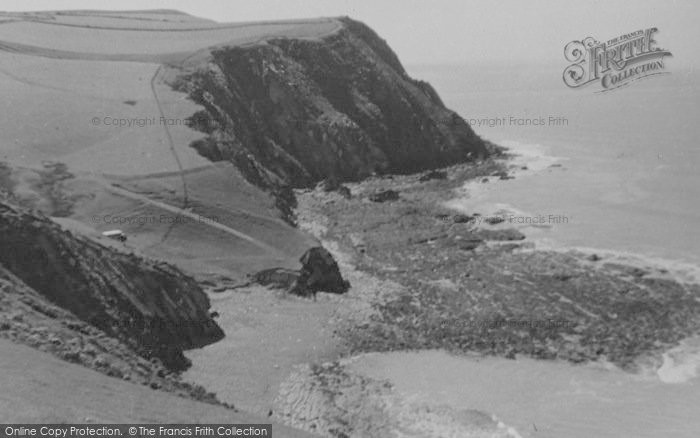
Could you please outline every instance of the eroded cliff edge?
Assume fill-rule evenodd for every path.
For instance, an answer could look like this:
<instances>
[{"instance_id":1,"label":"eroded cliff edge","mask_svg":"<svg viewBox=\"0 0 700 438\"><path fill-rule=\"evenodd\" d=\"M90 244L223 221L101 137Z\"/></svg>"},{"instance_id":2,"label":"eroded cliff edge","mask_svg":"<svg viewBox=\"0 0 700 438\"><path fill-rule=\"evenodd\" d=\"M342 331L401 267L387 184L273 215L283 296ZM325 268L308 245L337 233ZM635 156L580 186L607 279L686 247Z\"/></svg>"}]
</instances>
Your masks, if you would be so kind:
<instances>
[{"instance_id":1,"label":"eroded cliff edge","mask_svg":"<svg viewBox=\"0 0 700 438\"><path fill-rule=\"evenodd\" d=\"M446 108L432 87L427 83L410 78L393 51L375 32L362 23L341 17L339 30L321 39L273 38L252 46L218 48L212 51L208 63L178 77L173 86L205 108L191 117L191 125L209 135L191 146L213 161L230 160L255 184L266 188L307 187L321 180L342 181L358 180L375 173L411 173L477 159L489 155L488 147L459 115Z\"/></svg>"}]
</instances>

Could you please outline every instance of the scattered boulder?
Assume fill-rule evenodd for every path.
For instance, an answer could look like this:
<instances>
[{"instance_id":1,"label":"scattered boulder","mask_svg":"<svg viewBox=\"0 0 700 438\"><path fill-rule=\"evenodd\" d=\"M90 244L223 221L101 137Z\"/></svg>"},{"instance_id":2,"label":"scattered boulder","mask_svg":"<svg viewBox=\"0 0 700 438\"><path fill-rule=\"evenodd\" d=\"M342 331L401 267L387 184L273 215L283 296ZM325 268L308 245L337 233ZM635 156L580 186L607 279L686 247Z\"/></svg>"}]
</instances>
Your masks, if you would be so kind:
<instances>
[{"instance_id":1,"label":"scattered boulder","mask_svg":"<svg viewBox=\"0 0 700 438\"><path fill-rule=\"evenodd\" d=\"M316 189L321 190L327 193L331 192L335 192L337 193L346 199L351 199L351 192L349 188L341 183L337 178L331 177L321 181L316 185Z\"/></svg>"},{"instance_id":2,"label":"scattered boulder","mask_svg":"<svg viewBox=\"0 0 700 438\"><path fill-rule=\"evenodd\" d=\"M514 250L522 248L523 247L519 244L511 243L507 243L503 244L502 244L498 247L501 251L508 252L513 252Z\"/></svg>"},{"instance_id":3,"label":"scattered boulder","mask_svg":"<svg viewBox=\"0 0 700 438\"><path fill-rule=\"evenodd\" d=\"M347 186L341 185L336 189L337 193L341 195L343 198L347 199L351 199L352 195L350 190Z\"/></svg>"},{"instance_id":4,"label":"scattered boulder","mask_svg":"<svg viewBox=\"0 0 700 438\"><path fill-rule=\"evenodd\" d=\"M338 266L330 253L324 247L312 247L299 259L303 267L299 270L295 270L283 268L273 268L264 270L254 274L251 277L252 282L262 285L285 290L289 293L301 296L315 295L318 291L340 294L347 292L350 286L349 282L343 279Z\"/></svg>"},{"instance_id":5,"label":"scattered boulder","mask_svg":"<svg viewBox=\"0 0 700 438\"><path fill-rule=\"evenodd\" d=\"M472 221L473 221L474 217L472 216L467 215L463 214L458 214L453 216L453 222L456 223L468 223Z\"/></svg>"},{"instance_id":6,"label":"scattered boulder","mask_svg":"<svg viewBox=\"0 0 700 438\"><path fill-rule=\"evenodd\" d=\"M420 182L424 182L432 180L443 180L447 179L447 172L443 170L432 170L422 175L419 179Z\"/></svg>"},{"instance_id":7,"label":"scattered boulder","mask_svg":"<svg viewBox=\"0 0 700 438\"><path fill-rule=\"evenodd\" d=\"M302 296L314 295L320 291L339 294L346 293L350 286L349 282L343 279L338 266L330 253L324 247L313 247L306 252L301 258L302 267L299 276L289 290L289 293Z\"/></svg>"},{"instance_id":8,"label":"scattered boulder","mask_svg":"<svg viewBox=\"0 0 700 438\"><path fill-rule=\"evenodd\" d=\"M629 267L626 273L634 277L640 278L648 274L649 274L649 272L643 269L634 267Z\"/></svg>"},{"instance_id":9,"label":"scattered boulder","mask_svg":"<svg viewBox=\"0 0 700 438\"><path fill-rule=\"evenodd\" d=\"M623 275L626 275L632 277L640 278L644 276L649 274L650 272L644 269L637 267L623 264L615 263L605 263L603 266L607 269L617 271Z\"/></svg>"},{"instance_id":10,"label":"scattered boulder","mask_svg":"<svg viewBox=\"0 0 700 438\"><path fill-rule=\"evenodd\" d=\"M447 238L449 234L445 233L437 233L439 234L431 233L421 233L423 234L418 234L414 236L409 237L407 241L409 245L410 244L423 244L428 243Z\"/></svg>"},{"instance_id":11,"label":"scattered boulder","mask_svg":"<svg viewBox=\"0 0 700 438\"><path fill-rule=\"evenodd\" d=\"M514 179L515 178L511 176L505 171L499 171L492 173L491 177L492 176L497 177L502 180Z\"/></svg>"},{"instance_id":12,"label":"scattered boulder","mask_svg":"<svg viewBox=\"0 0 700 438\"><path fill-rule=\"evenodd\" d=\"M448 222L451 218L452 217L448 214L440 213L442 214L435 214L434 217L440 221L444 222Z\"/></svg>"},{"instance_id":13,"label":"scattered boulder","mask_svg":"<svg viewBox=\"0 0 700 438\"><path fill-rule=\"evenodd\" d=\"M570 280L573 276L567 273L559 273L553 275L553 278L560 281L566 281Z\"/></svg>"},{"instance_id":14,"label":"scattered boulder","mask_svg":"<svg viewBox=\"0 0 700 438\"><path fill-rule=\"evenodd\" d=\"M478 246L482 244L484 242L481 240L476 239L474 240L462 241L459 248L462 250L467 251L471 251L475 250Z\"/></svg>"},{"instance_id":15,"label":"scattered boulder","mask_svg":"<svg viewBox=\"0 0 700 438\"><path fill-rule=\"evenodd\" d=\"M252 281L264 286L269 286L276 288L289 290L296 282L300 276L300 271L282 268L271 268L256 273L252 275Z\"/></svg>"},{"instance_id":16,"label":"scattered boulder","mask_svg":"<svg viewBox=\"0 0 700 438\"><path fill-rule=\"evenodd\" d=\"M326 192L336 191L341 185L338 179L334 177L324 179L317 184L317 187Z\"/></svg>"},{"instance_id":17,"label":"scattered boulder","mask_svg":"<svg viewBox=\"0 0 700 438\"><path fill-rule=\"evenodd\" d=\"M484 219L484 222L488 223L490 225L496 225L501 223L505 221L505 219L503 217L499 216L491 216Z\"/></svg>"},{"instance_id":18,"label":"scattered boulder","mask_svg":"<svg viewBox=\"0 0 700 438\"><path fill-rule=\"evenodd\" d=\"M399 199L399 192L392 190L386 190L382 191L376 192L369 196L369 200L373 202L381 202L394 201Z\"/></svg>"},{"instance_id":19,"label":"scattered boulder","mask_svg":"<svg viewBox=\"0 0 700 438\"><path fill-rule=\"evenodd\" d=\"M485 229L479 230L475 233L478 237L484 240L495 241L516 241L523 240L527 237L525 235L516 229L510 228L511 229L497 230L489 230Z\"/></svg>"}]
</instances>

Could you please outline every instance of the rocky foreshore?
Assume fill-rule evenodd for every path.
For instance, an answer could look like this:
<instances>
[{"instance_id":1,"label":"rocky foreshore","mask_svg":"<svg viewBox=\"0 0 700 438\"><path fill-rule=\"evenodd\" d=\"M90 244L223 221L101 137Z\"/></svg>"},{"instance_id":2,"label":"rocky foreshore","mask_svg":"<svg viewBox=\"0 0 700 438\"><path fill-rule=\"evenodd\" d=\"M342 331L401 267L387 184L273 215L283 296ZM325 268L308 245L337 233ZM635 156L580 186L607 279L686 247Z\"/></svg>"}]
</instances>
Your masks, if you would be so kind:
<instances>
[{"instance_id":1,"label":"rocky foreshore","mask_svg":"<svg viewBox=\"0 0 700 438\"><path fill-rule=\"evenodd\" d=\"M335 361L298 367L283 383L275 403L275 416L288 424L326 436L385 436L396 433L402 436L520 436L508 426L482 412L458 409L447 405L431 405L402 397L390 382L354 372L352 365L363 353L436 349L476 359L480 354L508 358L525 357L581 363L593 361L609 362L627 371L636 371L649 362L659 364L661 354L687 337L700 332L700 285L681 282L663 268L631 266L610 260L605 256L569 251L540 250L527 236L498 219L475 212L464 214L443 206L461 192L465 182L513 176L503 156L468 166L459 165L437 172L370 179L329 189L325 185L297 193L299 225L319 238L338 260L342 272L353 286L336 312L335 330L346 356Z\"/></svg>"},{"instance_id":2,"label":"rocky foreshore","mask_svg":"<svg viewBox=\"0 0 700 438\"><path fill-rule=\"evenodd\" d=\"M310 228L320 229L324 240L337 242L358 269L380 280L401 284L401 291L384 300L372 302L370 317L360 325L338 332L351 353L438 348L454 352L476 352L513 358L520 355L543 359L561 359L573 362L605 360L631 371L638 366L639 360L657 356L687 336L700 332L700 285L677 282L665 269L634 267L608 261L603 257L586 255L575 251L559 252L538 249L521 232L506 227L497 220L476 220L480 212L460 214L443 206L467 180L508 173L508 166L502 159L484 160L477 166L457 166L447 169L444 178L432 178L422 174L376 178L347 186L351 195L319 189L298 193L300 222ZM377 202L376 193L393 191L398 195L384 202Z\"/></svg>"},{"instance_id":3,"label":"rocky foreshore","mask_svg":"<svg viewBox=\"0 0 700 438\"><path fill-rule=\"evenodd\" d=\"M280 409L277 415L290 425L326 436L376 438L397 436L415 438L433 437L450 438L477 436L500 438L513 438L507 427L487 414L473 409L458 410L446 405L436 406L404 398L396 392L390 382L366 376L353 370L347 361L299 367L282 387L278 398Z\"/></svg>"}]
</instances>

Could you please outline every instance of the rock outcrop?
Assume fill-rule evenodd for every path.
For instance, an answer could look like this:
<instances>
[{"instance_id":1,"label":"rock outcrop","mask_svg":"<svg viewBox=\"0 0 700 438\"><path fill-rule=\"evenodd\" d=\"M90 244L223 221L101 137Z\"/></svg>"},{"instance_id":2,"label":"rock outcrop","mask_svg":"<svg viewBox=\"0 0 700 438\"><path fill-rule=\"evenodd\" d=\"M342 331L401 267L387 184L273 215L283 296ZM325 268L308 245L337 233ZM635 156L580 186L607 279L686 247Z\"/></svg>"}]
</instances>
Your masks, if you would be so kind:
<instances>
[{"instance_id":1,"label":"rock outcrop","mask_svg":"<svg viewBox=\"0 0 700 438\"><path fill-rule=\"evenodd\" d=\"M299 277L291 288L290 293L303 296L311 295L321 291L326 292L340 294L347 292L350 286L349 282L343 279L338 266L331 254L324 247L315 247L308 250L301 258L302 268Z\"/></svg>"},{"instance_id":2,"label":"rock outcrop","mask_svg":"<svg viewBox=\"0 0 700 438\"><path fill-rule=\"evenodd\" d=\"M281 268L270 268L256 273L251 276L252 282L265 286L270 286L274 288L289 290L296 282L300 275L300 271L291 269Z\"/></svg>"},{"instance_id":3,"label":"rock outcrop","mask_svg":"<svg viewBox=\"0 0 700 438\"><path fill-rule=\"evenodd\" d=\"M128 345L147 359L158 358L170 370L181 370L190 365L182 350L201 347L224 337L223 332L211 318L208 312L210 305L208 298L193 279L183 274L175 267L120 252L64 230L47 218L4 202L0 202L0 264L6 269L53 304L69 311L80 319Z\"/></svg>"},{"instance_id":4,"label":"rock outcrop","mask_svg":"<svg viewBox=\"0 0 700 438\"><path fill-rule=\"evenodd\" d=\"M52 303L44 296L36 292L0 264L0 337L48 353L65 361L81 365L109 376L199 401L216 404L220 404L215 395L206 391L203 387L182 381L178 373L171 372L157 359L148 360L141 356L132 348L95 327L79 319L70 312Z\"/></svg>"},{"instance_id":5,"label":"rock outcrop","mask_svg":"<svg viewBox=\"0 0 700 438\"><path fill-rule=\"evenodd\" d=\"M263 285L286 290L289 293L301 296L309 296L314 295L318 292L324 292L340 294L346 293L350 286L349 282L343 278L337 263L329 252L321 246L308 249L300 259L302 266L300 270L294 270L282 268L267 269L254 274L251 278L253 282Z\"/></svg>"},{"instance_id":6,"label":"rock outcrop","mask_svg":"<svg viewBox=\"0 0 700 438\"><path fill-rule=\"evenodd\" d=\"M357 180L376 173L412 173L476 159L488 155L487 146L460 116L445 107L430 84L410 78L386 42L367 26L347 18L340 18L340 30L320 39L274 38L259 44L243 47L226 47L213 50L209 64L180 75L173 85L206 109L192 116L192 126L209 135L192 146L213 161L230 160L256 185L273 188L282 186L309 187L324 179L339 181Z\"/></svg>"}]
</instances>

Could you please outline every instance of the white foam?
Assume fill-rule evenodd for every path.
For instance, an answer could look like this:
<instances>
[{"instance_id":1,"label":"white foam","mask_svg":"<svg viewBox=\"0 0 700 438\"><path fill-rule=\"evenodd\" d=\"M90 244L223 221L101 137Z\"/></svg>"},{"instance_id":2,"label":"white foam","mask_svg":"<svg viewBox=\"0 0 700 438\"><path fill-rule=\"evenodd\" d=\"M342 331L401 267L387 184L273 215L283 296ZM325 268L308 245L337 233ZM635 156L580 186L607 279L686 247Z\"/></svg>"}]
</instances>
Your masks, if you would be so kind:
<instances>
[{"instance_id":1,"label":"white foam","mask_svg":"<svg viewBox=\"0 0 700 438\"><path fill-rule=\"evenodd\" d=\"M664 383L675 384L684 383L696 378L700 370L700 337L695 337L681 341L680 345L669 350L663 354L663 364L658 369L656 373L659 379Z\"/></svg>"},{"instance_id":2,"label":"white foam","mask_svg":"<svg viewBox=\"0 0 700 438\"><path fill-rule=\"evenodd\" d=\"M499 429L505 431L506 435L511 438L523 438L521 434L513 427L507 425L498 419L496 415L492 415L492 419L496 422L498 430Z\"/></svg>"},{"instance_id":3,"label":"white foam","mask_svg":"<svg viewBox=\"0 0 700 438\"><path fill-rule=\"evenodd\" d=\"M631 253L620 250L596 248L579 246L567 246L547 238L528 234L529 241L534 242L536 246L530 250L543 249L564 252L574 250L588 255L595 254L604 256L609 261L660 271L665 270L668 276L680 283L689 284L700 284L700 266L691 259L670 259L658 255ZM511 214L524 217L533 216L530 212L521 210L509 204L494 202L487 193L499 184L512 182L509 180L491 179L486 185L479 180L466 182L461 189L457 191L457 197L445 202L443 206L468 214L477 211L484 216L492 216L506 214ZM511 171L517 177L532 175L550 167L551 165L568 158L549 155L549 148L538 144L526 143L510 140L504 140L499 143L506 147L515 157L510 161L517 167ZM524 224L517 228L529 228L534 232L551 227ZM527 170L521 170L522 166L527 166ZM513 224L503 224L503 226L513 226Z\"/></svg>"},{"instance_id":4,"label":"white foam","mask_svg":"<svg viewBox=\"0 0 700 438\"><path fill-rule=\"evenodd\" d=\"M549 154L549 148L540 144L524 143L513 140L505 140L500 144L507 148L514 156L512 163L520 168L524 166L528 167L525 171L529 173L542 171L559 162L569 158L553 156Z\"/></svg>"},{"instance_id":5,"label":"white foam","mask_svg":"<svg viewBox=\"0 0 700 438\"><path fill-rule=\"evenodd\" d=\"M501 210L511 214L520 215L525 215L529 213L516 209L513 205L483 202L487 195L497 184L511 183L512 180L501 180L495 177L483 177L489 179L488 183L482 183L480 178L466 182L457 192L456 197L444 203L445 207L465 213L469 213L478 208L485 215L489 216L501 214ZM508 148L513 157L507 162L512 165L509 173L517 179L538 173L567 158L549 155L548 148L539 144L531 144L510 140L505 140L499 143Z\"/></svg>"},{"instance_id":6,"label":"white foam","mask_svg":"<svg viewBox=\"0 0 700 438\"><path fill-rule=\"evenodd\" d=\"M652 255L634 253L618 250L596 248L581 246L566 246L551 239L543 238L533 239L535 246L532 250L545 250L561 252L578 252L584 255L591 255L595 254L601 257L603 262L609 262L618 263L654 271L658 273L662 270L666 271L668 276L679 283L686 284L700 284L700 267L695 264L686 261L669 259Z\"/></svg>"}]
</instances>

